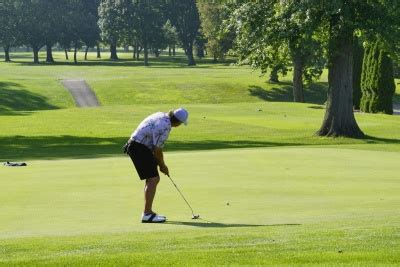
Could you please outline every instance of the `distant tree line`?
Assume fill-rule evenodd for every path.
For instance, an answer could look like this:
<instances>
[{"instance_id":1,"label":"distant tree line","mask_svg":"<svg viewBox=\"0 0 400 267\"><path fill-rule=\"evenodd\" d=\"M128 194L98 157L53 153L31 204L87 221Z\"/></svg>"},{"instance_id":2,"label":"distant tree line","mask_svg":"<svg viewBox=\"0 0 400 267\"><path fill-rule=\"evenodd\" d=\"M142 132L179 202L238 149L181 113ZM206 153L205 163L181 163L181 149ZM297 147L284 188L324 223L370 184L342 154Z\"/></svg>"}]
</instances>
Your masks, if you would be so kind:
<instances>
[{"instance_id":1,"label":"distant tree line","mask_svg":"<svg viewBox=\"0 0 400 267\"><path fill-rule=\"evenodd\" d=\"M161 51L168 49L169 55L175 55L176 47L182 47L188 59L188 65L196 65L193 46L197 46L197 55L201 57L205 54L206 37L209 37L210 51L215 60L222 59L231 47L233 39L224 38L218 35L222 32L222 17L217 20L211 18L216 15L204 8L205 4L198 3L194 0L43 0L0 0L0 45L4 48L5 56L5 61L10 61L10 48L24 45L32 48L34 63L39 63L38 52L45 47L47 52L46 62L53 63L52 49L56 44L65 50L65 55L68 60L68 51L73 50L75 64L77 60L77 51L85 46L85 60L89 48L97 47L97 57L100 57L100 42L110 47L111 60L118 60L117 47L133 47L133 59L139 60L140 52L144 55L144 65L148 65L149 52L159 57ZM205 30L201 28L200 16L198 7L202 7ZM217 31L212 27L220 27ZM220 42L222 47L217 47Z\"/></svg>"},{"instance_id":2,"label":"distant tree line","mask_svg":"<svg viewBox=\"0 0 400 267\"><path fill-rule=\"evenodd\" d=\"M4 48L6 62L11 60L9 55L10 47L25 45L32 48L34 63L39 63L39 52L42 48L46 47L47 54L46 61L50 63L54 61L52 53L52 47L56 44L58 44L67 51L73 48L75 63L77 50L83 46L92 47L97 45L100 41L99 29L97 25L98 17L97 11L100 0L2 0L0 7L0 43Z\"/></svg>"}]
</instances>

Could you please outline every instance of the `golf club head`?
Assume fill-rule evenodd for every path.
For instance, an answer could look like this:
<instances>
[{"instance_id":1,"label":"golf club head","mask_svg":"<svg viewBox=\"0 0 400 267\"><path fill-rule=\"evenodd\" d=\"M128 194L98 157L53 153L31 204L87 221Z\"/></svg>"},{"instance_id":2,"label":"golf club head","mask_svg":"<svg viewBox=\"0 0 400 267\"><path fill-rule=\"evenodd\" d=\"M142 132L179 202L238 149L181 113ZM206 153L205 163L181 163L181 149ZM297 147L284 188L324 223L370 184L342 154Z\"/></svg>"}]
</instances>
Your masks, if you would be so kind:
<instances>
[{"instance_id":1,"label":"golf club head","mask_svg":"<svg viewBox=\"0 0 400 267\"><path fill-rule=\"evenodd\" d=\"M193 215L192 219L199 219L200 217L200 215Z\"/></svg>"}]
</instances>

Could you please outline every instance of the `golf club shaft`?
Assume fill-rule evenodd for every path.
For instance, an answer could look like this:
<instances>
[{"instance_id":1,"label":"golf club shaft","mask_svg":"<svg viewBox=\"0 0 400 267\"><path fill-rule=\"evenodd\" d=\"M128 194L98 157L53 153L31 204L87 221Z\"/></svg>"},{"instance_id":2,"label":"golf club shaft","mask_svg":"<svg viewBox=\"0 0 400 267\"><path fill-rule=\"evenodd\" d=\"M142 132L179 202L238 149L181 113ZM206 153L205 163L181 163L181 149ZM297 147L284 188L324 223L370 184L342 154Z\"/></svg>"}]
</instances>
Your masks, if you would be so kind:
<instances>
[{"instance_id":1,"label":"golf club shaft","mask_svg":"<svg viewBox=\"0 0 400 267\"><path fill-rule=\"evenodd\" d=\"M191 210L193 217L194 215L195 217L194 212L192 208L189 203L184 196L175 183L169 175L168 176L172 183L180 194L184 200L187 204L188 206Z\"/></svg>"}]
</instances>

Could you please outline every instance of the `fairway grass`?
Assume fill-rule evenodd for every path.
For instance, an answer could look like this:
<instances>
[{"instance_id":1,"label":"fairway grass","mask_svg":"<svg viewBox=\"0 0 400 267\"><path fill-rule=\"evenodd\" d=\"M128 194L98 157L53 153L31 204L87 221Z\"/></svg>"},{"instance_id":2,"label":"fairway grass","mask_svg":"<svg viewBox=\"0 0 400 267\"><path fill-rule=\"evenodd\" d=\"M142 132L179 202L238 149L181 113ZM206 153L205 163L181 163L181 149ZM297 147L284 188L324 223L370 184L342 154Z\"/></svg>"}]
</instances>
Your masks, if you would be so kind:
<instances>
[{"instance_id":1,"label":"fairway grass","mask_svg":"<svg viewBox=\"0 0 400 267\"><path fill-rule=\"evenodd\" d=\"M179 265L183 266L250 265L342 265L353 266L400 265L399 163L400 159L400 116L355 113L357 123L367 136L363 139L341 138L322 138L314 135L321 125L325 111L327 76L325 71L320 80L305 87L306 104L292 103L291 76L282 77L279 84L268 83L257 71L232 65L232 58L214 65L209 58L198 61L197 67L188 67L185 56L151 58L150 68L129 59L131 53L120 53L121 61L110 62L104 52L102 60L94 59L94 53L89 53L89 61L83 62L81 53L78 66L65 61L62 53L54 53L57 63L32 65L30 53L13 53L13 63L0 63L0 161L26 161L29 167L13 168L0 165L0 266L7 266L90 266ZM155 210L168 216L168 223L160 225L140 224L143 201L143 182L139 181L129 158L122 154L121 148L135 128L145 116L158 111L166 111L182 106L190 111L189 126L173 129L165 148L165 157L173 178L202 220L192 220L190 211L168 179L163 176L156 197ZM97 94L102 106L97 108L75 108L73 99L61 84L62 79L85 79ZM400 87L398 83L395 102L400 102Z\"/></svg>"},{"instance_id":2,"label":"fairway grass","mask_svg":"<svg viewBox=\"0 0 400 267\"><path fill-rule=\"evenodd\" d=\"M84 79L95 92L101 104L106 106L111 105L166 104L223 103L269 101L292 101L291 79L290 75L281 78L281 83L267 83L268 77L261 77L259 71L253 71L247 66L238 67L234 65L235 60L231 59L224 62L216 64L209 58L197 61L197 66L188 68L185 56L168 57L164 55L159 58L151 58L150 67L144 67L142 61L132 61L130 53L120 53L121 60L115 62L107 59L95 60L93 52L89 56L89 61L81 61L76 65L63 59L63 53L55 52L54 57L58 63L52 64L43 63L36 65L30 64L30 53L18 53L13 63L0 62L0 115L6 111L11 112L17 110L35 110L69 108L74 106L74 100L63 87L60 81L66 79ZM326 96L326 74L319 81L311 86L306 86L305 96L308 102L321 104L325 102Z\"/></svg>"},{"instance_id":3,"label":"fairway grass","mask_svg":"<svg viewBox=\"0 0 400 267\"><path fill-rule=\"evenodd\" d=\"M161 225L140 224L140 215L142 208L142 182L137 178L129 158L125 157L89 160L32 161L27 168L1 168L0 207L2 211L0 222L0 263L7 265L30 264L73 265L166 264L188 265L259 264L312 264L392 264L399 263L400 251L399 221L400 187L398 171L399 153L330 148L294 148L279 148L236 149L199 152L173 152L165 154L172 176L203 220L192 220L190 211L168 180L163 176L155 203L156 211L168 215L169 223Z\"/></svg>"},{"instance_id":4,"label":"fairway grass","mask_svg":"<svg viewBox=\"0 0 400 267\"><path fill-rule=\"evenodd\" d=\"M183 105L190 111L189 126L173 129L165 147L166 151L189 150L200 150L253 147L295 146L324 145L345 145L349 148L372 150L400 151L400 117L378 114L368 114L356 113L356 118L361 128L368 136L364 139L336 138L321 138L314 135L321 125L325 110L322 106L311 104L298 104L260 101L253 103L199 104ZM106 107L78 109L79 108L29 112L23 111L8 115L0 116L1 131L0 136L0 161L13 161L39 159L85 158L120 156L122 152L121 148L140 121L149 114L159 111L166 111L179 105L162 105L153 105L110 106Z\"/></svg>"}]
</instances>

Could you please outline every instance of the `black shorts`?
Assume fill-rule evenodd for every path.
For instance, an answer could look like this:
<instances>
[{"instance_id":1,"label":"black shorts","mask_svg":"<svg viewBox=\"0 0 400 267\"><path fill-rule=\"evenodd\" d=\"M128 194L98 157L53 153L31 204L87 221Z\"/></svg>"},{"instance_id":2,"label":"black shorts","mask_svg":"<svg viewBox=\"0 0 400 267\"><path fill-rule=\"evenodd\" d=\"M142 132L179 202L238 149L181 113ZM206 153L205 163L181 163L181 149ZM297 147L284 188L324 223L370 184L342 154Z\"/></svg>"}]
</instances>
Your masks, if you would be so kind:
<instances>
[{"instance_id":1,"label":"black shorts","mask_svg":"<svg viewBox=\"0 0 400 267\"><path fill-rule=\"evenodd\" d=\"M159 173L157 167L158 165L154 157L152 152L149 148L142 144L133 141L129 146L128 151L127 151L134 165L141 180L143 180L159 176Z\"/></svg>"}]
</instances>

